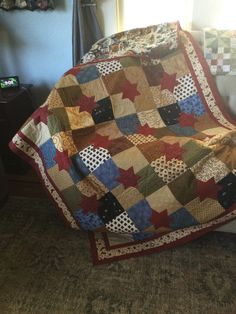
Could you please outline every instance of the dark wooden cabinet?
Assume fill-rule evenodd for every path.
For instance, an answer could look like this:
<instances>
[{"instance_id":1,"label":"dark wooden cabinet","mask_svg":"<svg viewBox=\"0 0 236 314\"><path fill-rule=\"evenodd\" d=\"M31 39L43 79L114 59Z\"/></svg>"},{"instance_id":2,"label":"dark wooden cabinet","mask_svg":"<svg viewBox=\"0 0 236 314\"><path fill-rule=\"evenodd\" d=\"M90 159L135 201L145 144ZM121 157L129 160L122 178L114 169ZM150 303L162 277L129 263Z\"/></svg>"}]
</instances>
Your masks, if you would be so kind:
<instances>
[{"instance_id":1,"label":"dark wooden cabinet","mask_svg":"<svg viewBox=\"0 0 236 314\"><path fill-rule=\"evenodd\" d=\"M0 98L0 153L3 163L5 169L7 173L23 174L28 170L28 165L11 151L8 146L8 144L19 129L26 120L32 113L34 111L30 89L31 85L26 85L16 90L1 91Z\"/></svg>"}]
</instances>

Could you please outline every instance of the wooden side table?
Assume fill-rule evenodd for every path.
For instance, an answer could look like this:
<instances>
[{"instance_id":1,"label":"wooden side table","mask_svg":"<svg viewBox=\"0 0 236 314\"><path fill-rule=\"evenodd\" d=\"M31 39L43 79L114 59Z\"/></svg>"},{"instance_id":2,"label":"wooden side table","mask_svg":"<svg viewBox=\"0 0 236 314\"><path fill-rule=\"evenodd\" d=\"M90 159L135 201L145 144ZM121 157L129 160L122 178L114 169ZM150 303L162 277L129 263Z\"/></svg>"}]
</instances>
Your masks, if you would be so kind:
<instances>
[{"instance_id":1,"label":"wooden side table","mask_svg":"<svg viewBox=\"0 0 236 314\"><path fill-rule=\"evenodd\" d=\"M15 90L11 90L1 91L0 98L0 155L2 159L4 167L7 173L24 174L27 170L29 168L27 164L17 156L9 149L8 144L19 129L26 120L34 111L30 89L33 85L22 85L19 89Z\"/></svg>"}]
</instances>

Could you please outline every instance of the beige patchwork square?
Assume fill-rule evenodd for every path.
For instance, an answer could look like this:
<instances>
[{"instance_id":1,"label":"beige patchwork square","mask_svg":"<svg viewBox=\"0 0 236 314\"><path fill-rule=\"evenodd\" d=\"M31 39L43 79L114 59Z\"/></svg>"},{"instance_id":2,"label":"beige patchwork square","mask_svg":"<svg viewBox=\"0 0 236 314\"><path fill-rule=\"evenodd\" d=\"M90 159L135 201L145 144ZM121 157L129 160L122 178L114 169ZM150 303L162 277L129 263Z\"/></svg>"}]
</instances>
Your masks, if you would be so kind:
<instances>
[{"instance_id":1,"label":"beige patchwork square","mask_svg":"<svg viewBox=\"0 0 236 314\"><path fill-rule=\"evenodd\" d=\"M131 67L124 68L124 72L127 79L133 84L137 84L137 88L138 90L143 87L149 87L149 85L145 74L142 68L143 67L135 66L129 66Z\"/></svg>"},{"instance_id":2,"label":"beige patchwork square","mask_svg":"<svg viewBox=\"0 0 236 314\"><path fill-rule=\"evenodd\" d=\"M94 176L95 175L89 174L86 178L76 184L77 187L81 193L87 197L92 197L90 196L96 195L97 197L97 199L99 199L107 193L108 193L108 189Z\"/></svg>"},{"instance_id":3,"label":"beige patchwork square","mask_svg":"<svg viewBox=\"0 0 236 314\"><path fill-rule=\"evenodd\" d=\"M128 209L139 202L140 201L144 199L143 195L135 188L133 187L129 187L121 193L116 196L117 199L123 208L126 210Z\"/></svg>"},{"instance_id":4,"label":"beige patchwork square","mask_svg":"<svg viewBox=\"0 0 236 314\"><path fill-rule=\"evenodd\" d=\"M63 170L59 170L58 165L56 165L51 168L47 170L49 176L52 180L56 186L59 190L63 190L68 188L73 185L74 185L74 183L67 171Z\"/></svg>"},{"instance_id":5,"label":"beige patchwork square","mask_svg":"<svg viewBox=\"0 0 236 314\"><path fill-rule=\"evenodd\" d=\"M223 207L215 200L210 198L207 198L202 201L197 197L189 203L188 204L184 206L190 213L198 222L203 223L207 222L215 218L221 214L225 211Z\"/></svg>"},{"instance_id":6,"label":"beige patchwork square","mask_svg":"<svg viewBox=\"0 0 236 314\"><path fill-rule=\"evenodd\" d=\"M222 127L216 127L214 128L210 128L203 130L203 133L207 135L208 136L213 136L221 133L225 133L226 129Z\"/></svg>"},{"instance_id":7,"label":"beige patchwork square","mask_svg":"<svg viewBox=\"0 0 236 314\"><path fill-rule=\"evenodd\" d=\"M127 115L136 113L136 109L134 104L131 100L127 98L123 99L123 97L122 99L123 93L118 93L120 94L115 94L110 96L110 100L111 99L114 116L116 118L122 117Z\"/></svg>"},{"instance_id":8,"label":"beige patchwork square","mask_svg":"<svg viewBox=\"0 0 236 314\"><path fill-rule=\"evenodd\" d=\"M145 87L145 86L139 88L140 95L136 96L134 101L135 105L136 111L139 112L147 110L155 109L156 107L150 87Z\"/></svg>"},{"instance_id":9,"label":"beige patchwork square","mask_svg":"<svg viewBox=\"0 0 236 314\"><path fill-rule=\"evenodd\" d=\"M84 95L88 97L95 96L95 101L98 101L109 96L105 86L100 78L91 81L86 83L80 84L80 87L83 94Z\"/></svg>"},{"instance_id":10,"label":"beige patchwork square","mask_svg":"<svg viewBox=\"0 0 236 314\"><path fill-rule=\"evenodd\" d=\"M176 73L177 74L176 78L189 74L190 71L189 70L183 54L179 51L177 52L171 56L167 56L169 57L165 59L162 59L161 63L165 71L166 72L171 75Z\"/></svg>"},{"instance_id":11,"label":"beige patchwork square","mask_svg":"<svg viewBox=\"0 0 236 314\"><path fill-rule=\"evenodd\" d=\"M214 178L214 179L216 183L225 177L230 171L227 167L222 161L215 157L214 153L211 153L202 159L194 165L191 169L197 179L201 181L206 182L212 178Z\"/></svg>"},{"instance_id":12,"label":"beige patchwork square","mask_svg":"<svg viewBox=\"0 0 236 314\"><path fill-rule=\"evenodd\" d=\"M178 209L182 207L183 207L177 200L174 196L173 194L168 187L169 186L163 186L163 187L159 189L155 192L148 196L146 199L152 209L158 212L163 212L161 211L167 210L169 215L170 214L174 212Z\"/></svg>"},{"instance_id":13,"label":"beige patchwork square","mask_svg":"<svg viewBox=\"0 0 236 314\"><path fill-rule=\"evenodd\" d=\"M55 87L58 88L62 88L72 86L79 85L79 84L76 77L74 75L70 74L63 76L56 84Z\"/></svg>"},{"instance_id":14,"label":"beige patchwork square","mask_svg":"<svg viewBox=\"0 0 236 314\"><path fill-rule=\"evenodd\" d=\"M91 115L86 111L79 112L79 106L74 106L76 107L65 107L70 124L71 131L72 130L80 129L82 128L91 127L95 125L94 121Z\"/></svg>"},{"instance_id":15,"label":"beige patchwork square","mask_svg":"<svg viewBox=\"0 0 236 314\"><path fill-rule=\"evenodd\" d=\"M136 146L132 147L123 151L112 157L113 161L116 163L117 167L121 168L125 170L129 169L129 168L133 167L135 173L139 172L139 171L147 165L149 164L149 163L143 155L138 149Z\"/></svg>"},{"instance_id":16,"label":"beige patchwork square","mask_svg":"<svg viewBox=\"0 0 236 314\"><path fill-rule=\"evenodd\" d=\"M167 89L161 90L161 87L159 86L153 86L155 87L150 87L150 90L152 94L152 96L157 108L169 105L175 103L176 103L176 99L173 93L172 93L168 90Z\"/></svg>"},{"instance_id":17,"label":"beige patchwork square","mask_svg":"<svg viewBox=\"0 0 236 314\"><path fill-rule=\"evenodd\" d=\"M53 142L57 150L61 152L66 151L68 151L68 155L69 157L72 156L77 153L78 150L77 149L74 143L71 130L66 132L61 132L54 135L52 137Z\"/></svg>"},{"instance_id":18,"label":"beige patchwork square","mask_svg":"<svg viewBox=\"0 0 236 314\"><path fill-rule=\"evenodd\" d=\"M47 99L47 104L49 109L61 107L64 107L64 104L57 90L57 89L54 88L49 95Z\"/></svg>"},{"instance_id":19,"label":"beige patchwork square","mask_svg":"<svg viewBox=\"0 0 236 314\"><path fill-rule=\"evenodd\" d=\"M208 114L205 114L197 118L196 122L194 123L194 127L197 131L204 132L205 134L210 135L211 135L211 130L213 130L213 132L217 132L217 128L220 126L212 119L210 119ZM213 135L216 134L218 133L213 133ZM205 131L206 129L207 133L205 133Z\"/></svg>"},{"instance_id":20,"label":"beige patchwork square","mask_svg":"<svg viewBox=\"0 0 236 314\"><path fill-rule=\"evenodd\" d=\"M146 124L151 128L159 128L164 127L166 126L163 121L157 109L152 109L154 110L149 110L141 112L138 113L138 117L140 121L141 125L145 125Z\"/></svg>"}]
</instances>

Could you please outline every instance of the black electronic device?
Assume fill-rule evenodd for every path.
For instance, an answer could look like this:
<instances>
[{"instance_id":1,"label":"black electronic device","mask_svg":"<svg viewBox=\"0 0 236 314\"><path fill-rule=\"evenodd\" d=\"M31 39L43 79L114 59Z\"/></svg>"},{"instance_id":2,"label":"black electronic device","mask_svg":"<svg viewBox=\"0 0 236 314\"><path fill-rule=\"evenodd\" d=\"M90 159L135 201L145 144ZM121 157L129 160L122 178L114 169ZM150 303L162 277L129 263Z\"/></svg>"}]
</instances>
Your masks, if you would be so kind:
<instances>
[{"instance_id":1,"label":"black electronic device","mask_svg":"<svg viewBox=\"0 0 236 314\"><path fill-rule=\"evenodd\" d=\"M7 77L0 77L0 89L3 90L14 89L18 89L20 86L20 84L18 76L9 76Z\"/></svg>"}]
</instances>

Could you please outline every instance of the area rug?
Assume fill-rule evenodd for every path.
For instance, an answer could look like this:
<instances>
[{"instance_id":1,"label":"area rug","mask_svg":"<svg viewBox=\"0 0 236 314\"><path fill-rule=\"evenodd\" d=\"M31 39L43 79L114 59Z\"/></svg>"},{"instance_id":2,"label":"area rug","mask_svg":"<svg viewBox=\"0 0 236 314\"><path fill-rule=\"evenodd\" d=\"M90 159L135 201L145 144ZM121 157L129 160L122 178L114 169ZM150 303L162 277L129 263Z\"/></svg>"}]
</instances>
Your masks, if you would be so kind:
<instances>
[{"instance_id":1,"label":"area rug","mask_svg":"<svg viewBox=\"0 0 236 314\"><path fill-rule=\"evenodd\" d=\"M77 232L65 226L48 200L10 197L7 203L0 211L0 314L70 314L74 313L89 314L158 314L199 314L206 313L223 314L236 312L236 245L236 235L217 232L209 234L176 249L167 250L157 254L135 258L94 267L91 261L89 242L86 233Z\"/></svg>"}]
</instances>

